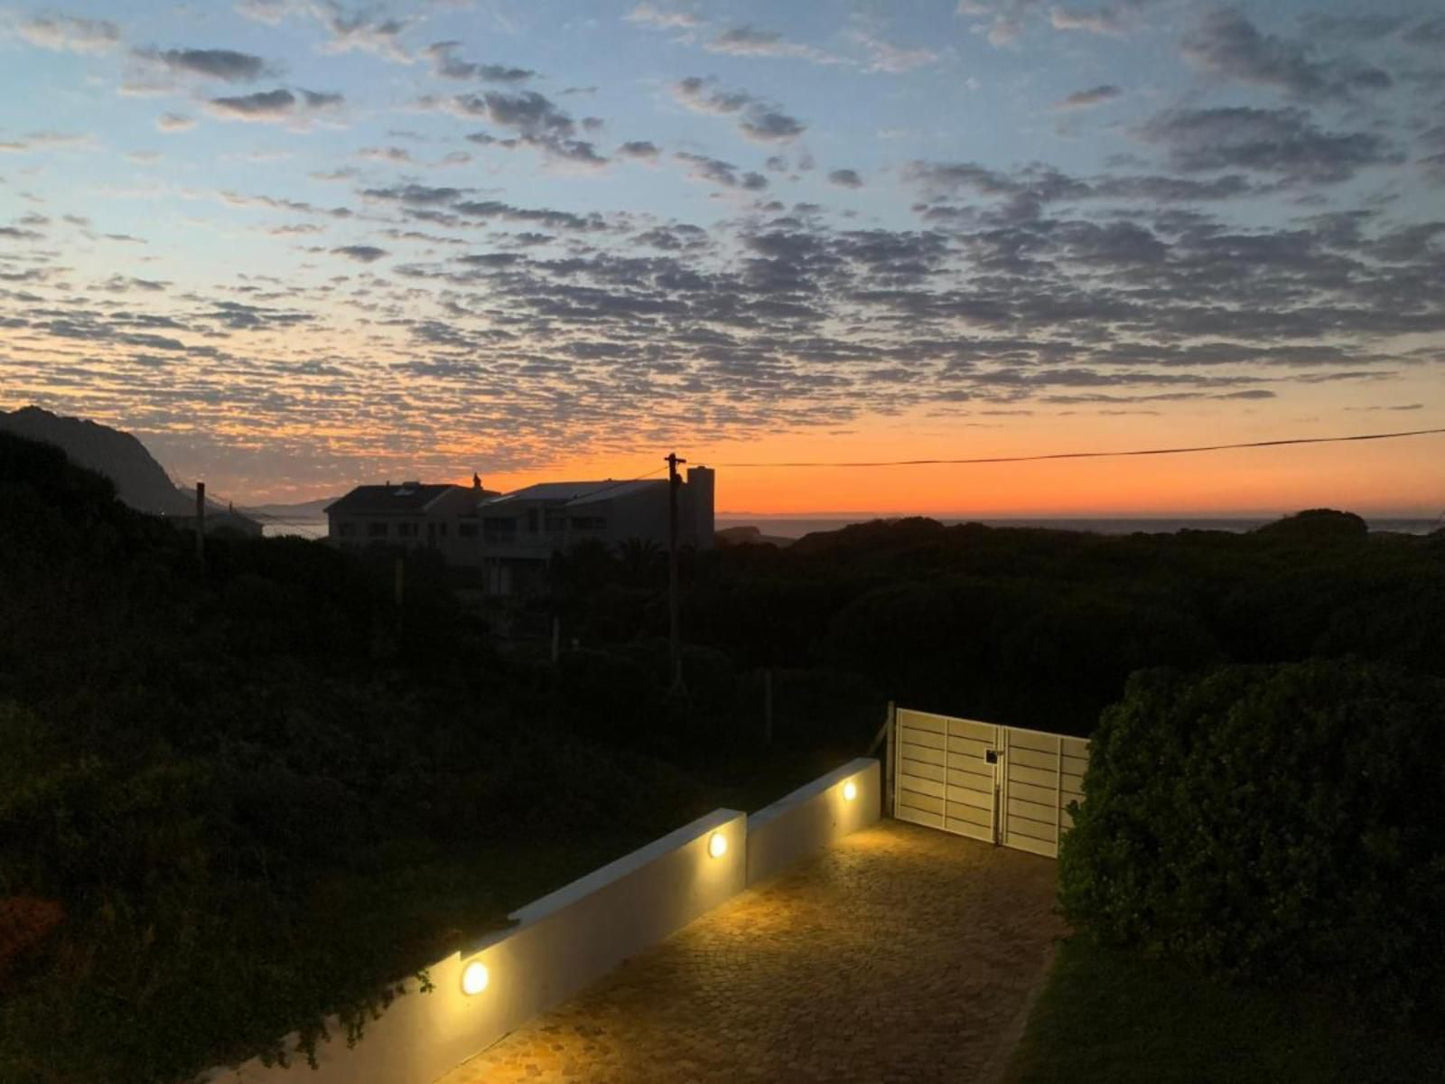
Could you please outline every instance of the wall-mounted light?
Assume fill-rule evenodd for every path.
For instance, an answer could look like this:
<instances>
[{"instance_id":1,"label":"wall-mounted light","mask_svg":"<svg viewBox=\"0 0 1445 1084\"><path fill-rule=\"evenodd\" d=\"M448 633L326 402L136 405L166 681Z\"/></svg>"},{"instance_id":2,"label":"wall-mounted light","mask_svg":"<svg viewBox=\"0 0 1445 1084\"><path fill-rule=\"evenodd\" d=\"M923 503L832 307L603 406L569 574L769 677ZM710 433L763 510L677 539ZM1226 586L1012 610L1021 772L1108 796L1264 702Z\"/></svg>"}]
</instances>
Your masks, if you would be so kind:
<instances>
[{"instance_id":1,"label":"wall-mounted light","mask_svg":"<svg viewBox=\"0 0 1445 1084\"><path fill-rule=\"evenodd\" d=\"M487 988L489 981L489 971L485 964L478 961L473 961L464 968L462 975L462 988L464 993L468 995L479 994Z\"/></svg>"},{"instance_id":2,"label":"wall-mounted light","mask_svg":"<svg viewBox=\"0 0 1445 1084\"><path fill-rule=\"evenodd\" d=\"M857 794L857 787L855 781L849 780L843 785L843 796L846 801L851 801L855 799Z\"/></svg>"},{"instance_id":3,"label":"wall-mounted light","mask_svg":"<svg viewBox=\"0 0 1445 1084\"><path fill-rule=\"evenodd\" d=\"M726 853L728 845L726 836L721 831L715 831L710 835L707 846L709 856L713 858L720 858Z\"/></svg>"}]
</instances>

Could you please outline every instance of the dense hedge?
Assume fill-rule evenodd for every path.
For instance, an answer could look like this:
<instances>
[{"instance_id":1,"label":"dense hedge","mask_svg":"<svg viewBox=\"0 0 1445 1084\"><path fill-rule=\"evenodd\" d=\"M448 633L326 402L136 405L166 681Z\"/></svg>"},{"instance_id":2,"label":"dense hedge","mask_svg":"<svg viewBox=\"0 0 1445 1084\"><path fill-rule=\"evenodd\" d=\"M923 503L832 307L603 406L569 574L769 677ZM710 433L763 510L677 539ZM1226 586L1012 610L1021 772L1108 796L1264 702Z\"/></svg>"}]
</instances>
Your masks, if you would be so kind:
<instances>
[{"instance_id":1,"label":"dense hedge","mask_svg":"<svg viewBox=\"0 0 1445 1084\"><path fill-rule=\"evenodd\" d=\"M1060 853L1060 896L1067 916L1102 939L1188 960L1214 971L1257 980L1327 982L1367 1001L1391 1008L1440 1006L1445 955L1445 682L1376 664L1312 661L1293 664L1227 667L1200 678L1161 669L1134 675L1123 701L1106 711L1093 738L1082 803Z\"/></svg>"}]
</instances>

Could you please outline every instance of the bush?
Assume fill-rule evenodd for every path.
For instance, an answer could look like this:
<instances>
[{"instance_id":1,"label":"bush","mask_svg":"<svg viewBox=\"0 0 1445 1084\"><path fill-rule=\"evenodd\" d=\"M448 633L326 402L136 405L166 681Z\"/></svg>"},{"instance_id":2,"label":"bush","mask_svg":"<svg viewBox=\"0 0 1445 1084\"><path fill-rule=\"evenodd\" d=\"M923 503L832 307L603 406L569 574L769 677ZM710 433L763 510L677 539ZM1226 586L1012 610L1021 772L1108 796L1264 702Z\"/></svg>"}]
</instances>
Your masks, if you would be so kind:
<instances>
[{"instance_id":1,"label":"bush","mask_svg":"<svg viewBox=\"0 0 1445 1084\"><path fill-rule=\"evenodd\" d=\"M1202 678L1151 670L1131 678L1124 700L1104 713L1092 744L1082 803L1074 808L1075 826L1060 847L1060 899L1067 917L1105 941L1187 960L1214 972L1257 980L1328 982L1382 1008L1439 1005L1445 961L1445 838L1445 682L1370 663L1312 661L1307 663L1226 667Z\"/></svg>"}]
</instances>

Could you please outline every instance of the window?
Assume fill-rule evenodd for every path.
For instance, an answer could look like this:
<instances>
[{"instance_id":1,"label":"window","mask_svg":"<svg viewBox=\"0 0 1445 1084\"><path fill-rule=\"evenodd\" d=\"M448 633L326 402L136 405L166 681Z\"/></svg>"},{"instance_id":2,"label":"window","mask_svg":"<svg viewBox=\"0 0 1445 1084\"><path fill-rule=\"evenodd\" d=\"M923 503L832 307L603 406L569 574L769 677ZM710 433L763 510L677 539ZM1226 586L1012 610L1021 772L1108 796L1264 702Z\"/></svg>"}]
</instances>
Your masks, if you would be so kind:
<instances>
[{"instance_id":1,"label":"window","mask_svg":"<svg viewBox=\"0 0 1445 1084\"><path fill-rule=\"evenodd\" d=\"M546 532L550 533L563 532L566 528L566 521L567 517L563 514L558 513L546 512L545 517L544 528Z\"/></svg>"},{"instance_id":2,"label":"window","mask_svg":"<svg viewBox=\"0 0 1445 1084\"><path fill-rule=\"evenodd\" d=\"M528 533L534 534L538 532L539 524L539 514L537 509L533 508L526 511L527 529Z\"/></svg>"},{"instance_id":3,"label":"window","mask_svg":"<svg viewBox=\"0 0 1445 1084\"><path fill-rule=\"evenodd\" d=\"M397 524L397 529L398 537L407 538L414 538L419 536L419 525L414 522L402 522Z\"/></svg>"},{"instance_id":4,"label":"window","mask_svg":"<svg viewBox=\"0 0 1445 1084\"><path fill-rule=\"evenodd\" d=\"M465 538L474 538L477 534L477 525L474 523L460 523L458 526L458 536Z\"/></svg>"},{"instance_id":5,"label":"window","mask_svg":"<svg viewBox=\"0 0 1445 1084\"><path fill-rule=\"evenodd\" d=\"M606 530L606 518L599 516L573 516L571 520L571 527L575 530Z\"/></svg>"},{"instance_id":6,"label":"window","mask_svg":"<svg viewBox=\"0 0 1445 1084\"><path fill-rule=\"evenodd\" d=\"M388 533L388 524L385 522L372 522L367 525L367 531L368 537L376 538L381 537L387 537Z\"/></svg>"}]
</instances>

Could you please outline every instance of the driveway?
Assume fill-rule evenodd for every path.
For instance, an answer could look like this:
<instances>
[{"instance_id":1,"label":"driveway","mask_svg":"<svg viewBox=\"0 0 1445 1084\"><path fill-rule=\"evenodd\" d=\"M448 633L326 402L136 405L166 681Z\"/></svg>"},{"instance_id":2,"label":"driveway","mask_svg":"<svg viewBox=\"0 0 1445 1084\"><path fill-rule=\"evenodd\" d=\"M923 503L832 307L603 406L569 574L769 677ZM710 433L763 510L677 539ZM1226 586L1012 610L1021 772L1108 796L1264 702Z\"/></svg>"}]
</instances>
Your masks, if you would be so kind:
<instances>
[{"instance_id":1,"label":"driveway","mask_svg":"<svg viewBox=\"0 0 1445 1084\"><path fill-rule=\"evenodd\" d=\"M1054 913L1056 862L887 819L718 907L658 945L626 961L593 987L513 1033L444 1077L438 1084L551 1084L563 1081L612 1084L852 1081L991 1081L1000 1075L1066 925Z\"/></svg>"}]
</instances>

